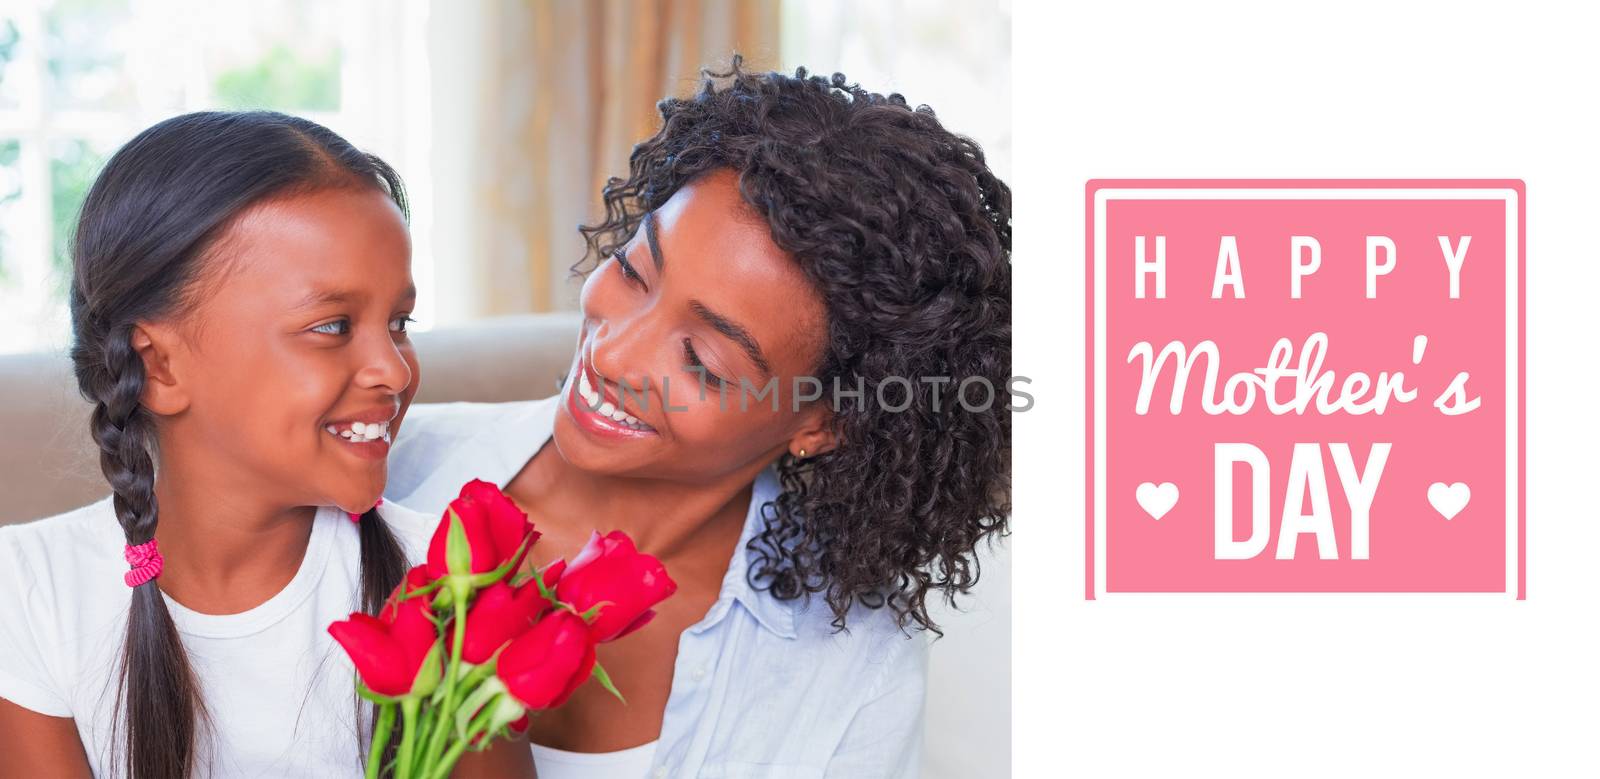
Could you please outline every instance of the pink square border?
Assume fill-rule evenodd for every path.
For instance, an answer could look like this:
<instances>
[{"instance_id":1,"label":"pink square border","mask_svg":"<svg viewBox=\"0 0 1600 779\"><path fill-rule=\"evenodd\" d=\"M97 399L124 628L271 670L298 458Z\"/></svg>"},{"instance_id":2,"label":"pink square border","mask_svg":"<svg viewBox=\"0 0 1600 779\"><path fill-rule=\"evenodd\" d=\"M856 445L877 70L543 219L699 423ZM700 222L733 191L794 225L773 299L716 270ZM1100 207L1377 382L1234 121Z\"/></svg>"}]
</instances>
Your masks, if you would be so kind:
<instances>
[{"instance_id":1,"label":"pink square border","mask_svg":"<svg viewBox=\"0 0 1600 779\"><path fill-rule=\"evenodd\" d=\"M1508 189L1517 192L1518 257L1517 278L1517 422L1517 600L1526 600L1527 551L1526 501L1526 186L1521 179L1090 179L1085 187L1085 348L1085 424L1085 599L1097 601L1095 559L1095 431L1095 279L1095 196L1101 189L1386 189Z\"/></svg>"}]
</instances>

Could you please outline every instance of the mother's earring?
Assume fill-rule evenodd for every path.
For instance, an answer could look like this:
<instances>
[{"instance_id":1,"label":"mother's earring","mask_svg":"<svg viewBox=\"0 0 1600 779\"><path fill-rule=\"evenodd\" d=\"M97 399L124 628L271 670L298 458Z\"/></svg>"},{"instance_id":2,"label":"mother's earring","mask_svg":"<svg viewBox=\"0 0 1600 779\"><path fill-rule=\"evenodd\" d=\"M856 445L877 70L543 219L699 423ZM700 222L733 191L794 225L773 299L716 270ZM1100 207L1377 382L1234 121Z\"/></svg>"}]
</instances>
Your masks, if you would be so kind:
<instances>
[{"instance_id":1,"label":"mother's earring","mask_svg":"<svg viewBox=\"0 0 1600 779\"><path fill-rule=\"evenodd\" d=\"M802 448L799 450L798 457L802 459L806 457L807 453L806 449Z\"/></svg>"}]
</instances>

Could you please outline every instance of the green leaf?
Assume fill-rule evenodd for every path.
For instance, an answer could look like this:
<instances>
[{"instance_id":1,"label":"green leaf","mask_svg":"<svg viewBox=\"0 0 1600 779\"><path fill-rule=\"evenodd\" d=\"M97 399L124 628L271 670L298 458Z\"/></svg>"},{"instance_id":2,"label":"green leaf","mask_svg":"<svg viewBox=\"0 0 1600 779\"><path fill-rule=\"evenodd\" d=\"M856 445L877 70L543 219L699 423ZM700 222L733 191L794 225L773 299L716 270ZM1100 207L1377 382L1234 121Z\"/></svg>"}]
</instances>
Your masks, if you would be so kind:
<instances>
[{"instance_id":1,"label":"green leaf","mask_svg":"<svg viewBox=\"0 0 1600 779\"><path fill-rule=\"evenodd\" d=\"M441 586L432 602L432 608L436 615L441 615L435 624L440 625L453 614L454 598L454 590L449 586ZM436 581L448 584L448 580L452 578L449 574Z\"/></svg>"},{"instance_id":2,"label":"green leaf","mask_svg":"<svg viewBox=\"0 0 1600 779\"><path fill-rule=\"evenodd\" d=\"M400 699L378 694L369 689L360 679L358 674L356 680L356 691L359 697L371 702L382 705L389 705L399 701Z\"/></svg>"},{"instance_id":3,"label":"green leaf","mask_svg":"<svg viewBox=\"0 0 1600 779\"><path fill-rule=\"evenodd\" d=\"M465 533L464 526L459 516L452 507L448 510L450 525L447 536L446 563L449 574L462 575L468 575L472 573L471 569L472 553L470 543Z\"/></svg>"},{"instance_id":4,"label":"green leaf","mask_svg":"<svg viewBox=\"0 0 1600 779\"><path fill-rule=\"evenodd\" d=\"M546 565L545 567L536 571L535 578L539 591L543 597L552 602L556 602L556 597L554 591L548 587L544 581L544 575L549 568L559 562L559 560Z\"/></svg>"},{"instance_id":5,"label":"green leaf","mask_svg":"<svg viewBox=\"0 0 1600 779\"><path fill-rule=\"evenodd\" d=\"M404 588L405 582L402 580L402 589L398 601L403 601L418 597L423 597L441 588L444 582L442 577L422 586L409 589Z\"/></svg>"},{"instance_id":6,"label":"green leaf","mask_svg":"<svg viewBox=\"0 0 1600 779\"><path fill-rule=\"evenodd\" d=\"M586 623L592 623L603 607L614 604L610 601L600 601L592 606L586 611L579 615Z\"/></svg>"},{"instance_id":7,"label":"green leaf","mask_svg":"<svg viewBox=\"0 0 1600 779\"><path fill-rule=\"evenodd\" d=\"M592 675L603 688L612 694L622 703L626 704L625 698L617 689L614 685L609 676L600 663L596 662L593 668Z\"/></svg>"},{"instance_id":8,"label":"green leaf","mask_svg":"<svg viewBox=\"0 0 1600 779\"><path fill-rule=\"evenodd\" d=\"M443 647L442 642L435 642L422 663L414 680L413 687L410 693L410 697L426 697L435 692L438 688L443 667L442 653Z\"/></svg>"}]
</instances>

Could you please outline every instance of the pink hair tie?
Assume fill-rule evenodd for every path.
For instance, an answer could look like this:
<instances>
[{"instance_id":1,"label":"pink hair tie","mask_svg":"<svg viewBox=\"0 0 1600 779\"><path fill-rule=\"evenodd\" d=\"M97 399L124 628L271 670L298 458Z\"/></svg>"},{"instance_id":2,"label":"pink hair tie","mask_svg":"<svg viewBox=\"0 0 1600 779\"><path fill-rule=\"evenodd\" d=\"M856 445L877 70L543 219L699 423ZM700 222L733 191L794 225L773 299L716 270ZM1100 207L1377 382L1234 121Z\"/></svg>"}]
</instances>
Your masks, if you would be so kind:
<instances>
[{"instance_id":1,"label":"pink hair tie","mask_svg":"<svg viewBox=\"0 0 1600 779\"><path fill-rule=\"evenodd\" d=\"M126 545L124 555L132 569L124 575L124 582L131 588L135 588L159 576L163 565L163 559L157 548L157 541L153 537L150 541L137 545Z\"/></svg>"},{"instance_id":2,"label":"pink hair tie","mask_svg":"<svg viewBox=\"0 0 1600 779\"><path fill-rule=\"evenodd\" d=\"M361 514L355 513L347 513L347 515L352 522L359 523L361 519ZM382 498L378 498L373 507L374 509L384 504Z\"/></svg>"}]
</instances>

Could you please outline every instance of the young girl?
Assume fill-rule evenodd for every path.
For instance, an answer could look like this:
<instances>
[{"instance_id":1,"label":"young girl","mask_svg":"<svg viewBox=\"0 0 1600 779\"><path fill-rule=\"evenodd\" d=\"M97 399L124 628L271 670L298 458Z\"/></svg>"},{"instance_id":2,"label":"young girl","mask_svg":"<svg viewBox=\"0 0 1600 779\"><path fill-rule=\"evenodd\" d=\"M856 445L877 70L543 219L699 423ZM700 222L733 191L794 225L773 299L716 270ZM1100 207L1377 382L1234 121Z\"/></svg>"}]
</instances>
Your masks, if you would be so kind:
<instances>
[{"instance_id":1,"label":"young girl","mask_svg":"<svg viewBox=\"0 0 1600 779\"><path fill-rule=\"evenodd\" d=\"M135 137L110 160L85 200L73 246L73 361L80 390L93 405L91 431L112 496L62 516L0 529L0 751L7 776L172 776L359 776L371 729L371 710L354 696L353 670L326 630L356 607L374 614L412 561L422 560L434 520L390 506L374 507L385 485L389 435L415 392L418 365L405 331L414 300L402 185L392 168L315 123L277 113L194 113L162 122ZM526 746L473 755L455 774L532 775Z\"/></svg>"}]
</instances>

